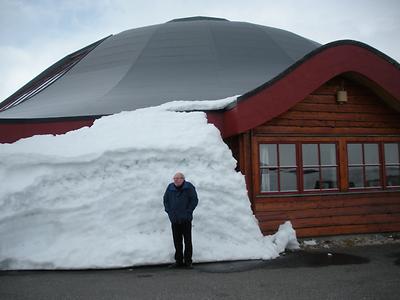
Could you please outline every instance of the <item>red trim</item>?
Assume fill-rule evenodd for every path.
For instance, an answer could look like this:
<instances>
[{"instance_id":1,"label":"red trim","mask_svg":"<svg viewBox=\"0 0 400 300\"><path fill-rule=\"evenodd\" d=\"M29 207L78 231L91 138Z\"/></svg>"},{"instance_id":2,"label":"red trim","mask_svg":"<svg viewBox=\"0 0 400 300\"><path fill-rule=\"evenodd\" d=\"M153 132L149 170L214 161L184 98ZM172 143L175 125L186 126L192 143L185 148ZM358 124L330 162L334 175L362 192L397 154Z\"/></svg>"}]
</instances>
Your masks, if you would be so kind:
<instances>
[{"instance_id":1,"label":"red trim","mask_svg":"<svg viewBox=\"0 0 400 300\"><path fill-rule=\"evenodd\" d=\"M383 54L374 49L360 43L340 41L320 47L288 70L259 88L241 97L234 108L220 112L212 111L207 113L208 122L214 124L221 132L222 137L226 138L241 133L258 126L285 112L330 79L342 73L351 72L360 74L373 84L381 88L400 104L400 70L397 64L389 59ZM12 122L0 120L0 143L10 143L19 139L39 134L60 134L86 126L91 126L94 119L83 118L74 120L64 119L48 121L29 120Z\"/></svg>"},{"instance_id":2,"label":"red trim","mask_svg":"<svg viewBox=\"0 0 400 300\"><path fill-rule=\"evenodd\" d=\"M345 44L345 42L331 47L326 47L306 59L295 68L274 82L239 100L236 106L230 110L223 112L223 124L215 124L221 131L224 138L241 133L258 126L285 112L330 79L340 74L348 72L358 73L383 89L400 103L400 72L399 68L371 48L352 43Z\"/></svg>"},{"instance_id":3,"label":"red trim","mask_svg":"<svg viewBox=\"0 0 400 300\"><path fill-rule=\"evenodd\" d=\"M221 135L224 122L223 117L224 117L223 112L217 111L207 111L206 114L208 123L213 124L221 131Z\"/></svg>"},{"instance_id":4,"label":"red trim","mask_svg":"<svg viewBox=\"0 0 400 300\"><path fill-rule=\"evenodd\" d=\"M22 138L30 137L34 135L54 134L61 134L87 126L92 126L95 119L75 120L64 120L41 121L43 122L34 121L14 122L0 123L0 143L12 143Z\"/></svg>"}]
</instances>

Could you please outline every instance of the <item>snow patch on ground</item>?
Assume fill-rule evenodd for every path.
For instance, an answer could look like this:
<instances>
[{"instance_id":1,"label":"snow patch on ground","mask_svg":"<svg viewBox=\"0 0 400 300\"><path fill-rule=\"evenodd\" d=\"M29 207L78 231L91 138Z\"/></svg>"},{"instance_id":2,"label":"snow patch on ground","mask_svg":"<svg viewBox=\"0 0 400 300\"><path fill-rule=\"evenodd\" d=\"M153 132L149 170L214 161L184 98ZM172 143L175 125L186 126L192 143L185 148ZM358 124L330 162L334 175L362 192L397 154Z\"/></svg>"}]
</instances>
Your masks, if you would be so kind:
<instances>
[{"instance_id":1,"label":"snow patch on ground","mask_svg":"<svg viewBox=\"0 0 400 300\"><path fill-rule=\"evenodd\" d=\"M58 136L48 135L36 136L21 140L13 144L0 144L0 269L60 269L103 268L165 263L173 261L173 246L169 220L163 208L162 196L175 171L181 171L196 186L199 198L199 205L195 211L193 220L194 262L248 259L269 259L277 257L285 248L299 248L295 233L289 221L283 224L275 235L263 237L250 207L243 175L235 171L235 161L216 127L208 123L203 112L174 112L158 107L122 113L97 119L92 127L87 127Z\"/></svg>"},{"instance_id":2,"label":"snow patch on ground","mask_svg":"<svg viewBox=\"0 0 400 300\"><path fill-rule=\"evenodd\" d=\"M316 246L317 244L316 240L306 240L302 242L305 244L303 245L308 246Z\"/></svg>"}]
</instances>

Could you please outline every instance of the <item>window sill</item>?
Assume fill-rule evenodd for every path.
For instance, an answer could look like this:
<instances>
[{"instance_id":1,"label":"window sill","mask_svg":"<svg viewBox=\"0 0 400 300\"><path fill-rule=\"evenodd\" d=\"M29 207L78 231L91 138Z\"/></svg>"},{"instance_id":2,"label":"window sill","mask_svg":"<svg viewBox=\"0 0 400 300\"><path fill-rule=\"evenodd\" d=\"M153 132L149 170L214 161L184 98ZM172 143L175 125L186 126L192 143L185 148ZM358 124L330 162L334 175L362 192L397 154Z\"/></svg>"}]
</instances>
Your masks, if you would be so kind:
<instances>
[{"instance_id":1,"label":"window sill","mask_svg":"<svg viewBox=\"0 0 400 300\"><path fill-rule=\"evenodd\" d=\"M317 192L295 193L281 193L267 194L269 193L255 195L255 198L276 198L299 197L319 196L346 195L368 194L375 193L373 194L385 193L396 193L400 192L400 187L395 187L397 188L390 188L383 190L376 189L372 190L369 189L365 190L358 189L356 190L350 190L345 192L335 191Z\"/></svg>"}]
</instances>

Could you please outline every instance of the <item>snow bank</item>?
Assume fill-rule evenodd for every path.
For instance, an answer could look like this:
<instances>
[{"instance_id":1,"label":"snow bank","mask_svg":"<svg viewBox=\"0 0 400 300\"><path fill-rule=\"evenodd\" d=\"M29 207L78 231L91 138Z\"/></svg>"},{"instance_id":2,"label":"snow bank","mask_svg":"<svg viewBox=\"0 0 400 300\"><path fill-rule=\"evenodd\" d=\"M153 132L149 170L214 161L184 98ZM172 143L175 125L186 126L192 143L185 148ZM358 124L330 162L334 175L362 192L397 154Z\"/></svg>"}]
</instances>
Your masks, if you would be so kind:
<instances>
[{"instance_id":1,"label":"snow bank","mask_svg":"<svg viewBox=\"0 0 400 300\"><path fill-rule=\"evenodd\" d=\"M0 269L106 268L171 262L173 258L173 246L169 222L162 203L162 196L175 171L181 171L196 186L200 202L194 213L193 229L194 251L193 262L246 259L268 259L276 257L287 247L298 247L294 230L289 221L273 236L263 237L252 213L246 192L244 176L234 171L235 162L228 147L224 144L217 129L207 122L204 112L174 112L158 107L122 113L97 120L91 128L83 128L60 136L44 135L21 140L13 144L0 144Z\"/></svg>"}]
</instances>

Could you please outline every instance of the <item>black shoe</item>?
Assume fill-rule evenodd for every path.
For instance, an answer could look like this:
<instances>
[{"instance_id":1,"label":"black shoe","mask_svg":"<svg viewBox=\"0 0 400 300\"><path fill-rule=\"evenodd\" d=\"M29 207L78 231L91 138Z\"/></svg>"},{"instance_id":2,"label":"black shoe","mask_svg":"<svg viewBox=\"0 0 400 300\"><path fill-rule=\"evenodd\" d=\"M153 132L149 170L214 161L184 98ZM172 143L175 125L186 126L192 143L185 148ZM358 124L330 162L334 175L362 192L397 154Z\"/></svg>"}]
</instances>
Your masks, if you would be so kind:
<instances>
[{"instance_id":1,"label":"black shoe","mask_svg":"<svg viewBox=\"0 0 400 300\"><path fill-rule=\"evenodd\" d=\"M183 268L185 265L182 263L174 263L168 266L168 267L172 269Z\"/></svg>"},{"instance_id":2,"label":"black shoe","mask_svg":"<svg viewBox=\"0 0 400 300\"><path fill-rule=\"evenodd\" d=\"M191 262L187 262L189 263L185 263L184 266L185 268L189 269L193 269L193 266Z\"/></svg>"}]
</instances>

